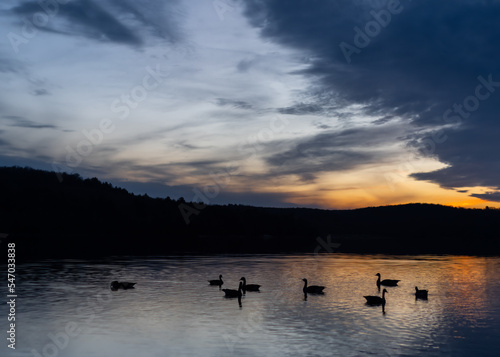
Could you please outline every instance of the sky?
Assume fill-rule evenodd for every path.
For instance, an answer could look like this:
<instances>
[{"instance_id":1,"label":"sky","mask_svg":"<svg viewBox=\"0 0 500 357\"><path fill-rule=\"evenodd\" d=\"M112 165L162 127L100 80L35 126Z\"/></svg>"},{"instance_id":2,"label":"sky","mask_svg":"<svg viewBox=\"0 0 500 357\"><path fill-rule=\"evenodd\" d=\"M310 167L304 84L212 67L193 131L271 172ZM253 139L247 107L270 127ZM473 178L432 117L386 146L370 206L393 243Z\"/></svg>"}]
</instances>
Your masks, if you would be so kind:
<instances>
[{"instance_id":1,"label":"sky","mask_svg":"<svg viewBox=\"0 0 500 357\"><path fill-rule=\"evenodd\" d=\"M500 1L360 0L45 0L4 0L0 5L0 166L23 166L95 177L139 194L221 204L228 203L278 207L310 207L340 209L420 202L477 208L500 206Z\"/></svg>"}]
</instances>

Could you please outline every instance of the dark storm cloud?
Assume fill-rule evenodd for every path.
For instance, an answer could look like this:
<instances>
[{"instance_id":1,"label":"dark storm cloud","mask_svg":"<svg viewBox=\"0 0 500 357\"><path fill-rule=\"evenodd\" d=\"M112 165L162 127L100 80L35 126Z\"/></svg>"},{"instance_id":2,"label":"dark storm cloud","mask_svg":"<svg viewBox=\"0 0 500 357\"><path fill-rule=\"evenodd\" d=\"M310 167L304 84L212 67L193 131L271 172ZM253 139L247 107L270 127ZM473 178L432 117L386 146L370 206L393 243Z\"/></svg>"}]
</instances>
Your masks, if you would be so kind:
<instances>
[{"instance_id":1,"label":"dark storm cloud","mask_svg":"<svg viewBox=\"0 0 500 357\"><path fill-rule=\"evenodd\" d=\"M500 1L474 1L470 0L444 1L421 0L417 1L361 1L249 0L243 2L246 15L252 25L259 28L263 38L309 53L309 67L300 73L310 76L312 84L309 91L317 96L318 107L329 94L347 103L363 105L365 113L382 117L373 124L385 123L394 115L410 121L425 132L451 122L464 128L464 133L450 128L445 131L448 139L444 142L436 142L433 151L429 153L451 167L437 172L417 174L415 178L433 181L445 187L471 186L487 183L500 190L500 161L487 159L491 154L500 152L500 140L488 134L499 128L496 124L500 110ZM467 112L459 107L466 105L471 109ZM454 114L443 117L449 109ZM475 170L471 171L471 162L476 164ZM460 120L455 119L461 109ZM317 108L311 104L309 111ZM480 83L482 88L475 92Z\"/></svg>"},{"instance_id":2,"label":"dark storm cloud","mask_svg":"<svg viewBox=\"0 0 500 357\"><path fill-rule=\"evenodd\" d=\"M500 202L500 192L488 192L484 194L472 194L471 196L479 198L487 201Z\"/></svg>"},{"instance_id":3,"label":"dark storm cloud","mask_svg":"<svg viewBox=\"0 0 500 357\"><path fill-rule=\"evenodd\" d=\"M500 123L493 123L494 118L491 118L491 122L483 127L477 127L473 121L470 129L466 124L462 130L450 131L446 133L447 138L443 143L434 143L435 149L432 145L434 142L427 137L421 145L416 144L417 148L430 153L435 152L442 161L450 166L436 171L423 173L418 173L411 175L417 179L440 183L444 187L449 188L472 187L477 186L494 187L498 188L500 184L500 172L499 143Z\"/></svg>"},{"instance_id":4,"label":"dark storm cloud","mask_svg":"<svg viewBox=\"0 0 500 357\"><path fill-rule=\"evenodd\" d=\"M146 0L135 2L125 0L119 1L114 0L98 2L90 0L74 0L67 3L58 5L57 10L53 7L46 11L50 16L45 26L37 26L37 29L48 32L85 37L102 41L107 41L136 46L142 45L145 41L144 30L148 30L152 35L166 39L173 43L181 37L177 25L176 16L180 16L174 9L178 1L173 1L167 4L157 1L150 1ZM39 1L26 1L12 8L11 12L22 18L31 19L37 13L45 13Z\"/></svg>"},{"instance_id":5,"label":"dark storm cloud","mask_svg":"<svg viewBox=\"0 0 500 357\"><path fill-rule=\"evenodd\" d=\"M71 23L71 28L54 28L54 23L50 23L45 27L39 27L43 30L76 35L80 35L91 38L98 39L104 38L107 40L115 42L139 45L141 41L134 32L117 19L110 13L97 4L90 0L79 0L70 2L60 6L56 16L61 17L67 20ZM29 1L17 6L12 9L13 12L21 16L31 16L41 11L41 7L37 1Z\"/></svg>"}]
</instances>

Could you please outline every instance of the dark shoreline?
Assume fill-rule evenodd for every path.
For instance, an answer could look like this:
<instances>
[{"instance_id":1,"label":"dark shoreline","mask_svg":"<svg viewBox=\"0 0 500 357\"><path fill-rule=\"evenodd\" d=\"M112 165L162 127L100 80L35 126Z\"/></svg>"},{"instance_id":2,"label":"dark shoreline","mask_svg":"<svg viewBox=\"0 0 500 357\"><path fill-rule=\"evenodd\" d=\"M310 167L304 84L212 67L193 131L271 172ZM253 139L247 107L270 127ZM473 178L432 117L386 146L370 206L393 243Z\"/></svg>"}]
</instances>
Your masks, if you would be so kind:
<instances>
[{"instance_id":1,"label":"dark shoreline","mask_svg":"<svg viewBox=\"0 0 500 357\"><path fill-rule=\"evenodd\" d=\"M278 249L280 244L269 246L242 246L238 249L225 249L219 240L209 244L214 248L200 249L193 249L192 243L196 246L196 241L185 242L190 246L180 247L152 246L141 248L132 244L127 248L116 249L112 239L107 245L105 237L98 237L93 243L81 236L47 237L43 239L36 237L19 236L13 235L4 242L15 242L18 262L42 259L99 259L111 257L129 256L142 257L186 256L244 255L289 254L306 255L339 253L344 254L375 255L379 254L384 255L460 255L489 257L490 256L500 256L500 241L494 240L486 242L481 246L471 246L465 242L461 245L455 241L447 240L439 242L429 240L428 245L414 246L403 246L399 239L381 239L377 238L350 240L339 239L340 247L329 251L318 244L310 244L304 245L303 249ZM297 241L311 243L316 242L309 237L305 237ZM90 244L78 245L73 242L83 240ZM283 243L287 240L277 239L275 243Z\"/></svg>"},{"instance_id":2,"label":"dark shoreline","mask_svg":"<svg viewBox=\"0 0 500 357\"><path fill-rule=\"evenodd\" d=\"M2 238L2 242L16 241L19 259L30 259L40 257L83 257L90 258L113 255L226 254L257 254L334 252L368 254L433 254L500 255L500 209L467 209L431 204L416 203L348 210L330 210L299 208L267 208L237 205L209 205L190 217L188 224L179 207L200 207L198 203L187 202L183 199L153 198L143 195L135 195L94 178L84 179L77 175L62 174L60 181L55 173L27 168L0 168L0 195L3 199L0 209L0 233L9 233L9 238Z\"/></svg>"}]
</instances>

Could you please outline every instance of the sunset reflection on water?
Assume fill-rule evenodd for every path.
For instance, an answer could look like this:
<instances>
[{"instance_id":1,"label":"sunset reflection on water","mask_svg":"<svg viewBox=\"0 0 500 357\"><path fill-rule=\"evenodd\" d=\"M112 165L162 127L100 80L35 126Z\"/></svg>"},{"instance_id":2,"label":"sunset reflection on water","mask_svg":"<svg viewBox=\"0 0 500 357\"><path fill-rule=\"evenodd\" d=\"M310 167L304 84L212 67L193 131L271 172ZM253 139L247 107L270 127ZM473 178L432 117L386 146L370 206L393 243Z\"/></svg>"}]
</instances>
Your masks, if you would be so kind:
<instances>
[{"instance_id":1,"label":"sunset reflection on water","mask_svg":"<svg viewBox=\"0 0 500 357\"><path fill-rule=\"evenodd\" d=\"M98 292L108 292L109 280L125 278L138 282L135 290L112 292L112 298L95 313L95 319L58 356L85 357L107 355L134 356L182 355L187 356L213 356L308 355L329 356L333 353L344 356L377 355L484 356L495 355L500 346L500 258L456 256L402 256L333 254L315 255L261 255L193 257L172 257L161 259L129 258L111 262L57 261L27 264L21 267L23 302L19 315L22 324L23 338L13 356L26 356L33 349L41 349L49 343L48 332L58 334L69 321L84 322L75 312ZM249 282L262 285L260 293L247 292L240 307L236 300L224 298L218 287L209 286L207 282L220 274L224 275L224 288L236 288L240 277L245 276ZM366 306L363 295L381 295L376 283L376 273L380 273L383 279L400 279L399 286L387 288L385 314L380 307ZM310 295L304 300L302 278L308 278L309 284L326 286L324 295ZM415 299L415 286L429 290L428 300Z\"/></svg>"}]
</instances>

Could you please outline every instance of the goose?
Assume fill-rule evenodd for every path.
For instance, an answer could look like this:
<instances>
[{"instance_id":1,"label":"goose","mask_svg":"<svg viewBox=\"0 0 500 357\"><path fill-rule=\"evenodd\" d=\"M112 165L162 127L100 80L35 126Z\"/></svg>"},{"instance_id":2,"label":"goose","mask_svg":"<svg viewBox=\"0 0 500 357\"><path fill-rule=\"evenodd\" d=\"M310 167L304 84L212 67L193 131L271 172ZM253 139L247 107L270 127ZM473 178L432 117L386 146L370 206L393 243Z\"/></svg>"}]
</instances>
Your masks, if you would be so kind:
<instances>
[{"instance_id":1,"label":"goose","mask_svg":"<svg viewBox=\"0 0 500 357\"><path fill-rule=\"evenodd\" d=\"M394 280L386 279L381 281L381 277L380 273L378 273L374 276L378 276L377 285L379 288L382 284L382 286L399 286L397 285L400 280Z\"/></svg>"},{"instance_id":2,"label":"goose","mask_svg":"<svg viewBox=\"0 0 500 357\"><path fill-rule=\"evenodd\" d=\"M230 289L223 289L221 290L225 293L225 297L230 298L241 298L242 293L242 289L243 283L240 281L239 285L238 290Z\"/></svg>"},{"instance_id":3,"label":"goose","mask_svg":"<svg viewBox=\"0 0 500 357\"><path fill-rule=\"evenodd\" d=\"M110 289L114 291L118 290L119 289L125 289L123 290L129 289L133 289L136 283L112 281L110 284Z\"/></svg>"},{"instance_id":4,"label":"goose","mask_svg":"<svg viewBox=\"0 0 500 357\"><path fill-rule=\"evenodd\" d=\"M425 299L429 298L428 297L428 290L423 290L417 289L419 288L415 286L415 290L416 290L415 294L416 298Z\"/></svg>"},{"instance_id":5,"label":"goose","mask_svg":"<svg viewBox=\"0 0 500 357\"><path fill-rule=\"evenodd\" d=\"M246 279L245 277L241 277L243 278L239 279L243 281L243 285L242 289L244 294L247 291L259 291L259 289L261 285L255 284L246 284Z\"/></svg>"},{"instance_id":6,"label":"goose","mask_svg":"<svg viewBox=\"0 0 500 357\"><path fill-rule=\"evenodd\" d=\"M326 287L322 286L318 286L312 285L314 286L308 286L307 283L307 279L303 278L305 279L301 279L305 282L304 283L303 291L306 295L306 293L319 294L323 294L323 289Z\"/></svg>"},{"instance_id":7,"label":"goose","mask_svg":"<svg viewBox=\"0 0 500 357\"><path fill-rule=\"evenodd\" d=\"M219 286L219 287L223 285L222 276L223 275L219 275L219 279L215 280L208 280L209 284L210 285Z\"/></svg>"},{"instance_id":8,"label":"goose","mask_svg":"<svg viewBox=\"0 0 500 357\"><path fill-rule=\"evenodd\" d=\"M382 292L382 297L376 296L364 296L364 297L366 300L366 304L371 305L380 305L385 306L386 301L385 298L385 293L388 293L386 289L384 288Z\"/></svg>"}]
</instances>

